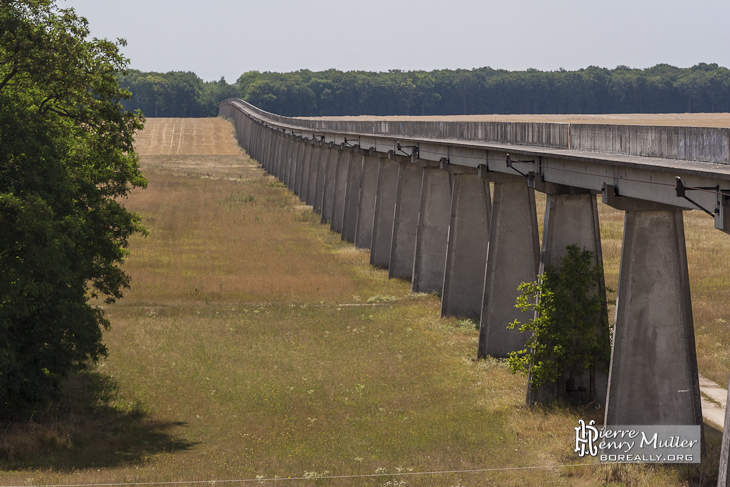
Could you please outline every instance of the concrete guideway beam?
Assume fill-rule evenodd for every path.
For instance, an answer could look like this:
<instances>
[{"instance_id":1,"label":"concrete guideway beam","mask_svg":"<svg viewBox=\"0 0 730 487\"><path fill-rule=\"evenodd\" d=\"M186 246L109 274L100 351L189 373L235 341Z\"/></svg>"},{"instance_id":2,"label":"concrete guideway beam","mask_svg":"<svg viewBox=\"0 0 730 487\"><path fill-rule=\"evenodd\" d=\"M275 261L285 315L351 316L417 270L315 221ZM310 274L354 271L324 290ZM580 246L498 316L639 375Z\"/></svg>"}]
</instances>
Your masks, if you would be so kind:
<instances>
[{"instance_id":1,"label":"concrete guideway beam","mask_svg":"<svg viewBox=\"0 0 730 487\"><path fill-rule=\"evenodd\" d=\"M491 212L491 200L489 183L474 173L453 174L452 181L450 220L447 241L445 266L442 289L441 316L457 316L478 321L481 315Z\"/></svg>"},{"instance_id":2,"label":"concrete guideway beam","mask_svg":"<svg viewBox=\"0 0 730 487\"><path fill-rule=\"evenodd\" d=\"M594 263L602 265L602 257L596 195L589 191L581 191L573 188L549 184L541 187L548 192L546 206L539 273L543 274L548 267L558 267L566 253L566 247L575 244L580 248L591 251L594 257ZM566 391L566 381L561 378L555 386L550 384L535 389L528 386L528 403L538 402L543 403L550 402L555 396L566 397L567 393L586 394L597 404L605 404L608 375L603 370L604 365L598 364L595 373L595 383L591 383L590 374L586 373L579 377L574 377L575 382L574 391ZM596 291L605 297L605 286L602 276L600 282L596 283Z\"/></svg>"},{"instance_id":3,"label":"concrete guideway beam","mask_svg":"<svg viewBox=\"0 0 730 487\"><path fill-rule=\"evenodd\" d=\"M385 268L389 267L393 230L394 215L398 182L399 163L392 160L382 159L378 176L375 212L371 249L370 264L376 267Z\"/></svg>"},{"instance_id":4,"label":"concrete guideway beam","mask_svg":"<svg viewBox=\"0 0 730 487\"><path fill-rule=\"evenodd\" d=\"M342 240L350 242L354 242L356 233L362 173L364 156L359 150L353 151L348 166L348 171L343 220Z\"/></svg>"},{"instance_id":5,"label":"concrete guideway beam","mask_svg":"<svg viewBox=\"0 0 730 487\"><path fill-rule=\"evenodd\" d=\"M450 218L451 194L451 175L448 171L432 167L428 167L423 170L420 202L413 267L412 292L438 293L442 292Z\"/></svg>"},{"instance_id":6,"label":"concrete guideway beam","mask_svg":"<svg viewBox=\"0 0 730 487\"><path fill-rule=\"evenodd\" d=\"M516 320L524 323L533 317L529 314L521 311L515 307L519 285L523 282L534 281L539 271L540 253L538 227L534 190L527 186L526 181L524 179L511 182L495 182L485 276L478 350L478 359L486 356L507 357L510 352L522 350L528 337L517 329L507 329L507 325Z\"/></svg>"},{"instance_id":7,"label":"concrete guideway beam","mask_svg":"<svg viewBox=\"0 0 730 487\"><path fill-rule=\"evenodd\" d=\"M675 210L626 210L614 330L614 335L605 418L606 425L646 424L689 425L702 425L702 417L688 270L682 212Z\"/></svg>"},{"instance_id":8,"label":"concrete guideway beam","mask_svg":"<svg viewBox=\"0 0 730 487\"><path fill-rule=\"evenodd\" d=\"M349 166L353 157L353 151L342 149L338 158L335 175L335 185L333 199L333 215L331 223L331 230L340 233L344 235L343 224L345 212L348 183Z\"/></svg>"},{"instance_id":9,"label":"concrete guideway beam","mask_svg":"<svg viewBox=\"0 0 730 487\"><path fill-rule=\"evenodd\" d=\"M379 157L368 155L363 156L362 170L362 174L360 186L357 217L356 230L354 241L356 247L370 250L372 243L373 229L375 218L375 208L378 185L378 177L383 160Z\"/></svg>"},{"instance_id":10,"label":"concrete guideway beam","mask_svg":"<svg viewBox=\"0 0 730 487\"><path fill-rule=\"evenodd\" d=\"M394 216L389 265L389 278L403 278L411 280L413 276L414 254L416 237L418 226L418 217L420 206L420 197L423 174L423 167L409 162L400 162L399 167Z\"/></svg>"}]
</instances>

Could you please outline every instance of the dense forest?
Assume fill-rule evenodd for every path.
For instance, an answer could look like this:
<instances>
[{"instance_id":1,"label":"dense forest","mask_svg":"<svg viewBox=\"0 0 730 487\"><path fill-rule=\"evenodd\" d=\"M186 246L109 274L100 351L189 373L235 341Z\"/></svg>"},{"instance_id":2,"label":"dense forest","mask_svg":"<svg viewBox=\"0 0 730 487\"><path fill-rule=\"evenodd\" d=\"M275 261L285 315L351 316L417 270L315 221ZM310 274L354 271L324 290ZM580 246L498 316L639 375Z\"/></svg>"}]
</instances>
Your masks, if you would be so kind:
<instances>
[{"instance_id":1,"label":"dense forest","mask_svg":"<svg viewBox=\"0 0 730 487\"><path fill-rule=\"evenodd\" d=\"M218 102L228 97L240 97L267 111L288 116L513 114L557 114L730 112L730 70L715 64L701 63L690 68L679 68L664 64L645 69L634 69L623 66L612 69L592 67L575 71L505 71L487 67L469 70L403 71L374 72L329 70L320 72L305 70L288 73L247 71L232 85L223 80L206 83L192 72L148 73L133 70L120 77L121 86L131 89L133 97L124 107L133 110L139 108L147 117L195 117L216 115Z\"/></svg>"}]
</instances>

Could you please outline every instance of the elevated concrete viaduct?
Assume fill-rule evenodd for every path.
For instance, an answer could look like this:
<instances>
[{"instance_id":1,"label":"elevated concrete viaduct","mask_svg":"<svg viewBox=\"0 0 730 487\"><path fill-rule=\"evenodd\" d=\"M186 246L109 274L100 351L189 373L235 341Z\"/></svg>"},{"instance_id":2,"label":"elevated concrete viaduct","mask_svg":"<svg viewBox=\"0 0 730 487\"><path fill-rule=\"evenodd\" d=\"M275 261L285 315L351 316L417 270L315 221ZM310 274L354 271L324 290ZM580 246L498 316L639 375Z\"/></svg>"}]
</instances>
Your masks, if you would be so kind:
<instances>
[{"instance_id":1,"label":"elevated concrete viaduct","mask_svg":"<svg viewBox=\"0 0 730 487\"><path fill-rule=\"evenodd\" d=\"M544 266L557 264L570 243L593 251L598 262L602 261L596 195L609 205L626 212L612 355L608 377L596 381L597 400L606 405L606 425L655 424L702 425L702 420L682 211L702 209L715 219L715 228L730 234L730 129L517 122L451 122L335 121L288 118L268 113L242 101L232 99L220 103L220 114L235 121L239 143L271 173L285 182L303 201L313 206L342 238L371 251L371 264L388 269L390 277L411 279L413 292L440 292L443 314L480 319L479 356L504 356L523 347L525 337L505 327L510 321L530 319L514 307L519 282L532 281ZM534 190L548 194L543 241L539 247Z\"/></svg>"}]
</instances>

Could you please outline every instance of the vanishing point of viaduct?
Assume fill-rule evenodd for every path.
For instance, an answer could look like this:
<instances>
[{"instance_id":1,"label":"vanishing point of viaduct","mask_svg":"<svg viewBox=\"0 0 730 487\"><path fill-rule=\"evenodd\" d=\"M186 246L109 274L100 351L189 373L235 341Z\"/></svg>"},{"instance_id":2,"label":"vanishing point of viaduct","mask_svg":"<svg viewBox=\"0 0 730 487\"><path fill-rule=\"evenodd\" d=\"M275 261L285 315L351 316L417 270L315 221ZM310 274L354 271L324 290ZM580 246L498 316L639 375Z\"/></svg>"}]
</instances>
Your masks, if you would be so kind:
<instances>
[{"instance_id":1,"label":"vanishing point of viaduct","mask_svg":"<svg viewBox=\"0 0 730 487\"><path fill-rule=\"evenodd\" d=\"M504 356L523 347L525 337L517 330L506 330L507 323L527 320L515 306L518 284L534 280L544 266L557 265L571 243L590 250L602 261L596 195L601 193L603 202L626 213L609 375L596 379L597 399L606 406L605 425L703 425L682 211L698 209L714 216L716 228L730 234L730 129L521 122L336 121L293 119L268 113L240 100L226 100L220 104L220 114L234 120L239 142L269 172L281 180L349 242L370 250L370 264L388 269L390 277L411 279L413 292L441 292L443 314L480 320L478 356ZM547 194L542 247L539 243L534 190Z\"/></svg>"}]
</instances>

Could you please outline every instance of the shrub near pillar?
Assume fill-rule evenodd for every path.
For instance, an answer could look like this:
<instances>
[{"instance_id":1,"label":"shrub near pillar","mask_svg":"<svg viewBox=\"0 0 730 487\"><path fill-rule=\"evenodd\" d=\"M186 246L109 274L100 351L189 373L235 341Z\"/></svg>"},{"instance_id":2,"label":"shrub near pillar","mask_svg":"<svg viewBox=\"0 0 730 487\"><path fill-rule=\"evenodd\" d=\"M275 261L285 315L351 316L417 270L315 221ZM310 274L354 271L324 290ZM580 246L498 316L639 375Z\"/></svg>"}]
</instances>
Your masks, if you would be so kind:
<instances>
[{"instance_id":1,"label":"shrub near pillar","mask_svg":"<svg viewBox=\"0 0 730 487\"><path fill-rule=\"evenodd\" d=\"M571 188L558 187L550 190L547 198L540 268L540 274L547 266L558 267L569 245L577 245L579 249L590 250L593 254L595 263L602 265L602 258L596 196L589 193L574 192ZM593 381L589 371L574 379L574 383L561 379L556 383L534 388L528 384L527 403L548 403L560 398L564 398L571 402L605 404L608 377L606 370L608 364L596 363ZM594 289L605 298L605 286L602 276Z\"/></svg>"}]
</instances>

